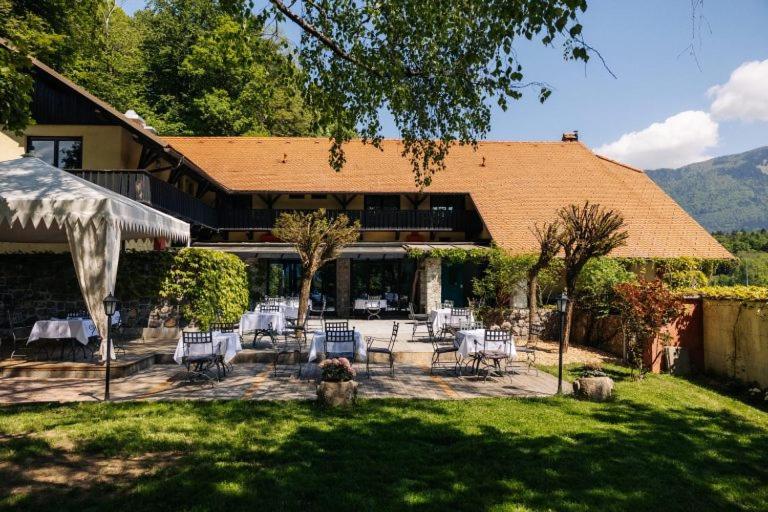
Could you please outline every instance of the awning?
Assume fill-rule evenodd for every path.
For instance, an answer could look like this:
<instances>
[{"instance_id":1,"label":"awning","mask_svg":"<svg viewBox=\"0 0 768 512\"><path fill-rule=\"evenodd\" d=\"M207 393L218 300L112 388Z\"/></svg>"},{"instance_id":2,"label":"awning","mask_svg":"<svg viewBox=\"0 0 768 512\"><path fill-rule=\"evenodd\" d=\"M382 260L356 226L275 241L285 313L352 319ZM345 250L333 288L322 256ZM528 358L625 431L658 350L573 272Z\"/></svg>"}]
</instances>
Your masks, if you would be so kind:
<instances>
[{"instance_id":1,"label":"awning","mask_svg":"<svg viewBox=\"0 0 768 512\"><path fill-rule=\"evenodd\" d=\"M486 246L470 243L417 243L406 244L399 242L359 242L342 249L340 257L356 259L391 259L404 258L409 250L419 250L428 251L432 249L443 249L450 248L467 249L487 248ZM254 242L241 242L239 243L196 243L195 247L217 250L236 254L244 258L271 259L297 259L297 254L291 245L286 243Z\"/></svg>"},{"instance_id":2,"label":"awning","mask_svg":"<svg viewBox=\"0 0 768 512\"><path fill-rule=\"evenodd\" d=\"M25 157L0 163L0 241L28 243L45 242L68 242L78 280L86 306L100 334L106 339L107 320L102 303L103 299L114 290L121 240L128 239L162 237L181 242L189 242L189 224L49 165L37 158ZM104 359L106 345L102 345L101 355Z\"/></svg>"}]
</instances>

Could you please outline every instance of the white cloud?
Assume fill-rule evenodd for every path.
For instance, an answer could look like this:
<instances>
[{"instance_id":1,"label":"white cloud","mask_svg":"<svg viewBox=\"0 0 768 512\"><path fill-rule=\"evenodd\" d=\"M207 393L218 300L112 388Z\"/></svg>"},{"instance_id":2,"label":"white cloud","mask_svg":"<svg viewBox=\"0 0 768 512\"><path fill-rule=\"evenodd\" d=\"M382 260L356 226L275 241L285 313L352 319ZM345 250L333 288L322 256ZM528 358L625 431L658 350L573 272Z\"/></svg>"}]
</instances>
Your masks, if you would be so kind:
<instances>
[{"instance_id":1,"label":"white cloud","mask_svg":"<svg viewBox=\"0 0 768 512\"><path fill-rule=\"evenodd\" d=\"M604 145L594 150L600 154L645 169L651 169L663 167L677 167L710 158L706 153L707 149L716 146L718 139L718 125L707 112L699 111L684 111L668 118L660 123L654 123L642 130L625 134L615 141Z\"/></svg>"},{"instance_id":2,"label":"white cloud","mask_svg":"<svg viewBox=\"0 0 768 512\"><path fill-rule=\"evenodd\" d=\"M767 60L746 62L733 71L727 83L711 87L708 91L709 96L713 98L710 110L715 119L723 120L736 119L744 121L768 121L768 58Z\"/></svg>"}]
</instances>

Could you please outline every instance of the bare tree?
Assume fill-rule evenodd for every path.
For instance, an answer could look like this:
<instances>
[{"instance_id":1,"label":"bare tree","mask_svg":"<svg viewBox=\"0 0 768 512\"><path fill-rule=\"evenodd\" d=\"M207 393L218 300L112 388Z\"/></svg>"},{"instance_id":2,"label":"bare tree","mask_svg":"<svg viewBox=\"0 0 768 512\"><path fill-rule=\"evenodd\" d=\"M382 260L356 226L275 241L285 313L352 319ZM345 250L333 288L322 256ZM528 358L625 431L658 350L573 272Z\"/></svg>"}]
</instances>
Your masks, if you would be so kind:
<instances>
[{"instance_id":1,"label":"bare tree","mask_svg":"<svg viewBox=\"0 0 768 512\"><path fill-rule=\"evenodd\" d=\"M561 208L557 214L561 229L559 233L559 244L563 251L564 255L565 279L566 289L572 300L568 302L566 313L564 332L564 349L568 349L576 292L576 282L581 271L591 258L605 256L618 247L625 245L629 235L625 228L624 218L621 214L613 210L608 210L597 204L591 204L587 200L582 206L574 204Z\"/></svg>"},{"instance_id":2,"label":"bare tree","mask_svg":"<svg viewBox=\"0 0 768 512\"><path fill-rule=\"evenodd\" d=\"M528 324L530 340L532 327L536 318L538 302L538 278L541 271L548 267L551 262L556 256L560 249L559 238L560 224L556 221L549 223L545 223L541 226L535 225L532 231L539 244L539 255L537 260L528 271L529 313Z\"/></svg>"},{"instance_id":3,"label":"bare tree","mask_svg":"<svg viewBox=\"0 0 768 512\"><path fill-rule=\"evenodd\" d=\"M307 213L299 212L287 212L279 215L272 233L278 238L293 245L299 256L302 266L301 282L297 323L301 325L306 315L312 279L314 275L324 264L337 258L343 248L357 240L360 227L358 220L351 224L347 215L340 214L331 219L326 213L325 209L321 209Z\"/></svg>"}]
</instances>

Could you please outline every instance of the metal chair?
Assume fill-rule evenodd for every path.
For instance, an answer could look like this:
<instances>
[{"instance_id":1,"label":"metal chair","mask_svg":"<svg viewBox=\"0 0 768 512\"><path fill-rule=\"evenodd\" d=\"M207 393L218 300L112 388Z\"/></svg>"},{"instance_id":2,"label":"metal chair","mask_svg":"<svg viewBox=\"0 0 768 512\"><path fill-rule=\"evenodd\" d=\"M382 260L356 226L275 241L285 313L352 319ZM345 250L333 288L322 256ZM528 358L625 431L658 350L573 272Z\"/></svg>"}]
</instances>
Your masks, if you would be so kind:
<instances>
[{"instance_id":1,"label":"metal chair","mask_svg":"<svg viewBox=\"0 0 768 512\"><path fill-rule=\"evenodd\" d=\"M333 358L344 357L350 360L350 364L354 362L356 351L356 342L355 332L354 328L350 330L326 330L324 344L324 353L326 358Z\"/></svg>"},{"instance_id":2,"label":"metal chair","mask_svg":"<svg viewBox=\"0 0 768 512\"><path fill-rule=\"evenodd\" d=\"M389 339L384 339L372 337L366 337L367 349L366 370L370 379L370 370L371 354L383 354L388 355L390 371L390 375L394 378L394 354L393 349L398 335L399 327L399 323L393 321L393 326L391 335ZM386 343L387 347L380 347L372 346L378 342Z\"/></svg>"},{"instance_id":3,"label":"metal chair","mask_svg":"<svg viewBox=\"0 0 768 512\"><path fill-rule=\"evenodd\" d=\"M239 329L239 324L230 322L213 322L210 326L210 332L231 333L236 333ZM219 362L222 366L224 375L227 371L231 371L235 368L232 363L228 363L224 361L224 354L218 354Z\"/></svg>"},{"instance_id":4,"label":"metal chair","mask_svg":"<svg viewBox=\"0 0 768 512\"><path fill-rule=\"evenodd\" d=\"M67 321L68 320L73 319L90 319L90 315L87 311L83 310L77 310L79 311L68 312L66 316Z\"/></svg>"},{"instance_id":5,"label":"metal chair","mask_svg":"<svg viewBox=\"0 0 768 512\"><path fill-rule=\"evenodd\" d=\"M507 347L512 341L512 337L509 331L501 330L485 330L482 350L476 352L477 361L476 372L478 374L481 367L485 372L484 380L486 380L491 373L496 372L499 376L503 376L506 372L509 355ZM492 343L494 345L489 348Z\"/></svg>"},{"instance_id":6,"label":"metal chair","mask_svg":"<svg viewBox=\"0 0 768 512\"><path fill-rule=\"evenodd\" d=\"M265 305L261 305L259 308L259 312L279 312L281 308L278 304L267 304Z\"/></svg>"},{"instance_id":7,"label":"metal chair","mask_svg":"<svg viewBox=\"0 0 768 512\"><path fill-rule=\"evenodd\" d=\"M443 301L442 302L442 308L453 308L454 306L454 301L452 300L445 300Z\"/></svg>"},{"instance_id":8,"label":"metal chair","mask_svg":"<svg viewBox=\"0 0 768 512\"><path fill-rule=\"evenodd\" d=\"M310 306L307 315L306 329L314 331L323 329L324 316L326 309L326 299L323 295L320 308L316 309L314 302L310 300Z\"/></svg>"},{"instance_id":9,"label":"metal chair","mask_svg":"<svg viewBox=\"0 0 768 512\"><path fill-rule=\"evenodd\" d=\"M414 312L414 308L413 303L408 303L408 313L409 322L413 325L411 341L413 341L415 337L418 327L426 327L431 324L429 321L429 314L418 314Z\"/></svg>"},{"instance_id":10,"label":"metal chair","mask_svg":"<svg viewBox=\"0 0 768 512\"><path fill-rule=\"evenodd\" d=\"M303 363L302 354L306 351L307 339L306 334L307 316L305 316L304 322L298 324L296 319L291 319L286 321L286 329L273 342L274 353L273 366L273 375L278 376L278 367L281 357L292 356L298 364L299 368L298 376L301 378L303 367Z\"/></svg>"},{"instance_id":11,"label":"metal chair","mask_svg":"<svg viewBox=\"0 0 768 512\"><path fill-rule=\"evenodd\" d=\"M365 309L368 316L368 320L375 318L380 320L381 307L380 302L381 299L370 299L365 301Z\"/></svg>"},{"instance_id":12,"label":"metal chair","mask_svg":"<svg viewBox=\"0 0 768 512\"><path fill-rule=\"evenodd\" d=\"M428 323L427 327L430 341L433 347L433 351L430 369L431 376L436 368L449 368L452 366L457 377L459 373L459 367L460 361L458 348L452 343L446 346L444 338L441 333L439 337L435 335L432 324ZM447 355L446 354L452 355L452 361L444 361L441 356Z\"/></svg>"},{"instance_id":13,"label":"metal chair","mask_svg":"<svg viewBox=\"0 0 768 512\"><path fill-rule=\"evenodd\" d=\"M199 332L189 332L185 331L182 335L183 351L183 356L182 361L187 370L187 382L193 382L193 376L198 376L212 382L212 378L207 373L214 365L216 368L216 379L221 380L220 358L217 349L214 345L211 331Z\"/></svg>"},{"instance_id":14,"label":"metal chair","mask_svg":"<svg viewBox=\"0 0 768 512\"><path fill-rule=\"evenodd\" d=\"M347 320L342 320L340 321L332 321L334 322L327 321L325 322L324 331L330 331L349 330L349 324Z\"/></svg>"},{"instance_id":15,"label":"metal chair","mask_svg":"<svg viewBox=\"0 0 768 512\"><path fill-rule=\"evenodd\" d=\"M472 318L470 308L451 308L450 315L447 322L444 324L443 328L444 334L454 336L456 332L462 328L462 323L467 322Z\"/></svg>"},{"instance_id":16,"label":"metal chair","mask_svg":"<svg viewBox=\"0 0 768 512\"><path fill-rule=\"evenodd\" d=\"M528 336L524 343L516 346L516 350L517 354L525 355L525 360L520 362L528 367L526 371L530 372L531 368L535 369L537 376L538 374L538 368L535 366L537 350L536 352L537 345L540 340L543 333L543 327L540 325L535 325L530 327Z\"/></svg>"}]
</instances>

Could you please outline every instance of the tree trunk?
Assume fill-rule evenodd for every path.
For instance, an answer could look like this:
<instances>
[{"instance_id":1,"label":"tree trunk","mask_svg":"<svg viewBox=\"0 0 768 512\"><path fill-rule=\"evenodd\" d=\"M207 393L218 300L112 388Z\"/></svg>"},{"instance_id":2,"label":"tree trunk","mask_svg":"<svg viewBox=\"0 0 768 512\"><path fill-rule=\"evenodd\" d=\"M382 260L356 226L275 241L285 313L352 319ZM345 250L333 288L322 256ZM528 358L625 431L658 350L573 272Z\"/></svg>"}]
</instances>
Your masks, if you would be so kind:
<instances>
[{"instance_id":1,"label":"tree trunk","mask_svg":"<svg viewBox=\"0 0 768 512\"><path fill-rule=\"evenodd\" d=\"M297 325L303 325L307 312L310 294L312 279L315 272L310 269L303 269L302 272L301 283L299 297L299 302L297 320Z\"/></svg>"},{"instance_id":2,"label":"tree trunk","mask_svg":"<svg viewBox=\"0 0 768 512\"><path fill-rule=\"evenodd\" d=\"M571 330L571 325L573 320L574 302L575 292L574 294L576 276L566 276L566 291L570 299L567 304L564 322L563 337L563 349L566 354L568 350Z\"/></svg>"},{"instance_id":3,"label":"tree trunk","mask_svg":"<svg viewBox=\"0 0 768 512\"><path fill-rule=\"evenodd\" d=\"M538 295L537 291L538 287L538 276L536 273L529 275L528 304L529 311L528 316L528 339L531 340L531 332L537 313L537 309Z\"/></svg>"},{"instance_id":4,"label":"tree trunk","mask_svg":"<svg viewBox=\"0 0 768 512\"><path fill-rule=\"evenodd\" d=\"M414 273L414 276L412 281L411 292L411 296L410 300L413 305L414 313L417 313L419 310L419 302L416 297L417 291L417 287L420 276L420 269L418 268L419 262L417 262L417 267Z\"/></svg>"}]
</instances>

